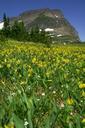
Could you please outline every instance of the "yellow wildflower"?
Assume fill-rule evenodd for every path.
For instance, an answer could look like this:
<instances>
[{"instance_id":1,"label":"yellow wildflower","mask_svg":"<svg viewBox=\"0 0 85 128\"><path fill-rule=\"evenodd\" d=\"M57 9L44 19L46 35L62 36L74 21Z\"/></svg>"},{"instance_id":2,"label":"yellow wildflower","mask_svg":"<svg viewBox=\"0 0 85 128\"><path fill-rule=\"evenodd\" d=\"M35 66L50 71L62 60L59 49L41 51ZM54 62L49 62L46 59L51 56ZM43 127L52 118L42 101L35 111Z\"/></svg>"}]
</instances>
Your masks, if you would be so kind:
<instances>
[{"instance_id":1,"label":"yellow wildflower","mask_svg":"<svg viewBox=\"0 0 85 128\"><path fill-rule=\"evenodd\" d=\"M82 121L82 123L85 123L85 118L83 118Z\"/></svg>"},{"instance_id":2,"label":"yellow wildflower","mask_svg":"<svg viewBox=\"0 0 85 128\"><path fill-rule=\"evenodd\" d=\"M81 94L84 98L85 96L85 91L82 91L82 94Z\"/></svg>"},{"instance_id":3,"label":"yellow wildflower","mask_svg":"<svg viewBox=\"0 0 85 128\"><path fill-rule=\"evenodd\" d=\"M20 60L18 59L16 62L16 64L20 64Z\"/></svg>"},{"instance_id":4,"label":"yellow wildflower","mask_svg":"<svg viewBox=\"0 0 85 128\"><path fill-rule=\"evenodd\" d=\"M69 63L69 59L63 59L64 63L67 63L65 64Z\"/></svg>"},{"instance_id":5,"label":"yellow wildflower","mask_svg":"<svg viewBox=\"0 0 85 128\"><path fill-rule=\"evenodd\" d=\"M6 128L14 128L14 124L12 123L7 125L3 126Z\"/></svg>"},{"instance_id":6,"label":"yellow wildflower","mask_svg":"<svg viewBox=\"0 0 85 128\"><path fill-rule=\"evenodd\" d=\"M81 84L80 83L79 88L83 89L81 88L85 88L85 84Z\"/></svg>"},{"instance_id":7,"label":"yellow wildflower","mask_svg":"<svg viewBox=\"0 0 85 128\"><path fill-rule=\"evenodd\" d=\"M36 62L36 58L35 57L32 59L32 63L35 63Z\"/></svg>"},{"instance_id":8,"label":"yellow wildflower","mask_svg":"<svg viewBox=\"0 0 85 128\"><path fill-rule=\"evenodd\" d=\"M28 77L32 76L33 70L31 67L28 69Z\"/></svg>"},{"instance_id":9,"label":"yellow wildflower","mask_svg":"<svg viewBox=\"0 0 85 128\"><path fill-rule=\"evenodd\" d=\"M66 101L68 105L72 105L74 102L72 98L68 98Z\"/></svg>"},{"instance_id":10,"label":"yellow wildflower","mask_svg":"<svg viewBox=\"0 0 85 128\"><path fill-rule=\"evenodd\" d=\"M8 128L10 128L6 125L3 127Z\"/></svg>"},{"instance_id":11,"label":"yellow wildflower","mask_svg":"<svg viewBox=\"0 0 85 128\"><path fill-rule=\"evenodd\" d=\"M5 57L4 62L7 62L6 58Z\"/></svg>"},{"instance_id":12,"label":"yellow wildflower","mask_svg":"<svg viewBox=\"0 0 85 128\"><path fill-rule=\"evenodd\" d=\"M39 61L37 65L39 66L37 67L42 67L40 68L45 67L47 66L46 62Z\"/></svg>"}]
</instances>

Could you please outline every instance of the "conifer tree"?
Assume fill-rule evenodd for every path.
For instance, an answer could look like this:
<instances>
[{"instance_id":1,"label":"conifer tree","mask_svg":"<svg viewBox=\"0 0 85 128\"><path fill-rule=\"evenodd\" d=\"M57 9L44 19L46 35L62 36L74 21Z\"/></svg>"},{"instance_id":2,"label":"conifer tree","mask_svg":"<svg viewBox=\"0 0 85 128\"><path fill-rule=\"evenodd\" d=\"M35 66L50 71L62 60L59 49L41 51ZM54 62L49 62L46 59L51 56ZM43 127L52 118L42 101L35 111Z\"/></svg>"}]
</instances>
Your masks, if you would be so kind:
<instances>
[{"instance_id":1,"label":"conifer tree","mask_svg":"<svg viewBox=\"0 0 85 128\"><path fill-rule=\"evenodd\" d=\"M11 33L11 37L20 41L21 40L22 41L27 40L27 34L23 21L17 22L19 21L15 21L12 27Z\"/></svg>"},{"instance_id":2,"label":"conifer tree","mask_svg":"<svg viewBox=\"0 0 85 128\"><path fill-rule=\"evenodd\" d=\"M4 12L3 19L4 25L4 29L7 29L9 26L9 19Z\"/></svg>"},{"instance_id":3,"label":"conifer tree","mask_svg":"<svg viewBox=\"0 0 85 128\"><path fill-rule=\"evenodd\" d=\"M9 19L6 15L4 12L3 19L4 25L3 29L3 33L5 37L9 37L10 33L10 32Z\"/></svg>"}]
</instances>

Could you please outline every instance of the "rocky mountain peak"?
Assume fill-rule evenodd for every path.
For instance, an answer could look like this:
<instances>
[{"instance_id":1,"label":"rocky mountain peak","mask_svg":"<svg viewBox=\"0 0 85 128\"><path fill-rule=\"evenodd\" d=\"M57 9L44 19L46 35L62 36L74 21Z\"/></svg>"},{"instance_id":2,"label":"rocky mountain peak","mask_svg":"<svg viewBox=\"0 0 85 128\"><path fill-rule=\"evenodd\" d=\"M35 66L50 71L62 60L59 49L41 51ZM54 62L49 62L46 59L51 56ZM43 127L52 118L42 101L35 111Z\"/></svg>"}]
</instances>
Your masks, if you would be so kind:
<instances>
[{"instance_id":1,"label":"rocky mountain peak","mask_svg":"<svg viewBox=\"0 0 85 128\"><path fill-rule=\"evenodd\" d=\"M59 9L52 9L47 8L43 9L39 9L28 11L26 11L22 13L17 17L11 18L11 23L15 22L13 21L15 20L19 20L17 21L21 20L23 21L28 32L32 27L33 27L37 25L40 29L45 29L47 32L47 29L50 33L50 34L54 39L55 40L61 39L62 40L69 41L73 42L71 41L79 41L79 39L78 32L76 30L64 16L62 11Z\"/></svg>"}]
</instances>

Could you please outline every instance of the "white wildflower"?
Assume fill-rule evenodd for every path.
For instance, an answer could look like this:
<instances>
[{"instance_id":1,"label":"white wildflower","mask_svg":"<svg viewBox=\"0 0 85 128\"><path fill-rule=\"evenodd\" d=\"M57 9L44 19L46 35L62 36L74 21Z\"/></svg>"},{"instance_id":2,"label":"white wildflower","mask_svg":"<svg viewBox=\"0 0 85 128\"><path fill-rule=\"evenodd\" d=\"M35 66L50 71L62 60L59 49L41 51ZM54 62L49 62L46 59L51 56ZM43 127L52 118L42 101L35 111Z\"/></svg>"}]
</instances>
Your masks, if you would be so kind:
<instances>
[{"instance_id":1,"label":"white wildflower","mask_svg":"<svg viewBox=\"0 0 85 128\"><path fill-rule=\"evenodd\" d=\"M53 94L57 93L55 92L57 91L53 91Z\"/></svg>"},{"instance_id":2,"label":"white wildflower","mask_svg":"<svg viewBox=\"0 0 85 128\"><path fill-rule=\"evenodd\" d=\"M43 96L45 96L45 93L40 94Z\"/></svg>"},{"instance_id":3,"label":"white wildflower","mask_svg":"<svg viewBox=\"0 0 85 128\"><path fill-rule=\"evenodd\" d=\"M52 88L50 85L49 89L51 90Z\"/></svg>"},{"instance_id":4,"label":"white wildflower","mask_svg":"<svg viewBox=\"0 0 85 128\"><path fill-rule=\"evenodd\" d=\"M62 102L61 101L60 108L64 108L64 103Z\"/></svg>"},{"instance_id":5,"label":"white wildflower","mask_svg":"<svg viewBox=\"0 0 85 128\"><path fill-rule=\"evenodd\" d=\"M11 93L11 96L15 96L15 93Z\"/></svg>"},{"instance_id":6,"label":"white wildflower","mask_svg":"<svg viewBox=\"0 0 85 128\"><path fill-rule=\"evenodd\" d=\"M27 121L23 124L26 126L29 124Z\"/></svg>"},{"instance_id":7,"label":"white wildflower","mask_svg":"<svg viewBox=\"0 0 85 128\"><path fill-rule=\"evenodd\" d=\"M39 97L37 100L38 101L40 101Z\"/></svg>"},{"instance_id":8,"label":"white wildflower","mask_svg":"<svg viewBox=\"0 0 85 128\"><path fill-rule=\"evenodd\" d=\"M29 124L26 118L23 120L25 121L24 124L25 127Z\"/></svg>"}]
</instances>

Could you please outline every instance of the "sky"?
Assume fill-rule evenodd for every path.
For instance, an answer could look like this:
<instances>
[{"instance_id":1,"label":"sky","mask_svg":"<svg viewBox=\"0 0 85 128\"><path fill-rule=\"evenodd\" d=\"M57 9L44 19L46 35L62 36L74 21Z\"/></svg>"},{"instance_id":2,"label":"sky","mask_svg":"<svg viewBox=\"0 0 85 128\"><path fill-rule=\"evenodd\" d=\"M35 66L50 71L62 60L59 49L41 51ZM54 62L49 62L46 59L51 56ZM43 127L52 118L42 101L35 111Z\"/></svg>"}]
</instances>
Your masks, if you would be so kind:
<instances>
[{"instance_id":1,"label":"sky","mask_svg":"<svg viewBox=\"0 0 85 128\"><path fill-rule=\"evenodd\" d=\"M81 40L84 41L85 41L85 0L0 0L0 20L2 20L3 14L4 12L9 17L17 16L24 11L37 9L44 8L57 9L61 9L64 15L76 29L78 32Z\"/></svg>"}]
</instances>

